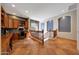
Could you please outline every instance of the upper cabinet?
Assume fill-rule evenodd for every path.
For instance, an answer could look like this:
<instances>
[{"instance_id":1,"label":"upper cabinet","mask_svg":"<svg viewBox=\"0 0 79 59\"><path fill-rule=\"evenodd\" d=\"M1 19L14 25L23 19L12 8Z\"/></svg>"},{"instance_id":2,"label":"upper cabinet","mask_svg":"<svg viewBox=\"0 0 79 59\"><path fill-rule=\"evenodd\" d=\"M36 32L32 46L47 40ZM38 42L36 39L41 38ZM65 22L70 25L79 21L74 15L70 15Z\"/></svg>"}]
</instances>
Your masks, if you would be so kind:
<instances>
[{"instance_id":1,"label":"upper cabinet","mask_svg":"<svg viewBox=\"0 0 79 59\"><path fill-rule=\"evenodd\" d=\"M2 7L1 8L1 27L4 28L5 28L5 14L6 14Z\"/></svg>"},{"instance_id":2,"label":"upper cabinet","mask_svg":"<svg viewBox=\"0 0 79 59\"><path fill-rule=\"evenodd\" d=\"M19 20L15 19L13 21L13 28L18 28L19 24Z\"/></svg>"},{"instance_id":3,"label":"upper cabinet","mask_svg":"<svg viewBox=\"0 0 79 59\"><path fill-rule=\"evenodd\" d=\"M28 20L26 20L25 23L25 28L28 28Z\"/></svg>"},{"instance_id":4,"label":"upper cabinet","mask_svg":"<svg viewBox=\"0 0 79 59\"><path fill-rule=\"evenodd\" d=\"M8 22L9 26L8 28L13 28L13 18L12 20L11 16L9 16L9 24Z\"/></svg>"},{"instance_id":5,"label":"upper cabinet","mask_svg":"<svg viewBox=\"0 0 79 59\"><path fill-rule=\"evenodd\" d=\"M4 20L5 28L9 28L9 16L6 14L5 13Z\"/></svg>"},{"instance_id":6,"label":"upper cabinet","mask_svg":"<svg viewBox=\"0 0 79 59\"><path fill-rule=\"evenodd\" d=\"M25 18L17 16L10 14L6 13L2 7L1 8L1 28L15 28L15 29L19 27L20 24L23 23L23 25L27 30L28 28L28 18ZM23 21L24 22L22 22L22 21Z\"/></svg>"}]
</instances>

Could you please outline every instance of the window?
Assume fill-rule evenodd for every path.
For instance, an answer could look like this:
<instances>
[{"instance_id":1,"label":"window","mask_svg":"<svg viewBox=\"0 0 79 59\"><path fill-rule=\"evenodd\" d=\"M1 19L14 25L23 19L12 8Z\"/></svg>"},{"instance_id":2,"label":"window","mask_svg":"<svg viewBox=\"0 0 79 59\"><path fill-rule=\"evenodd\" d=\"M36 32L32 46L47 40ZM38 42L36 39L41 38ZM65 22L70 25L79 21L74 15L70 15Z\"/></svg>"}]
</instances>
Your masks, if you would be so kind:
<instances>
[{"instance_id":1,"label":"window","mask_svg":"<svg viewBox=\"0 0 79 59\"><path fill-rule=\"evenodd\" d=\"M47 31L53 30L53 20L49 21L47 23Z\"/></svg>"},{"instance_id":2,"label":"window","mask_svg":"<svg viewBox=\"0 0 79 59\"><path fill-rule=\"evenodd\" d=\"M44 23L41 23L41 30L44 30Z\"/></svg>"},{"instance_id":3,"label":"window","mask_svg":"<svg viewBox=\"0 0 79 59\"><path fill-rule=\"evenodd\" d=\"M61 17L58 19L58 23L59 31L62 32L71 32L71 16L63 16L65 17Z\"/></svg>"},{"instance_id":4,"label":"window","mask_svg":"<svg viewBox=\"0 0 79 59\"><path fill-rule=\"evenodd\" d=\"M39 21L31 20L30 19L30 24L31 30L39 30Z\"/></svg>"}]
</instances>

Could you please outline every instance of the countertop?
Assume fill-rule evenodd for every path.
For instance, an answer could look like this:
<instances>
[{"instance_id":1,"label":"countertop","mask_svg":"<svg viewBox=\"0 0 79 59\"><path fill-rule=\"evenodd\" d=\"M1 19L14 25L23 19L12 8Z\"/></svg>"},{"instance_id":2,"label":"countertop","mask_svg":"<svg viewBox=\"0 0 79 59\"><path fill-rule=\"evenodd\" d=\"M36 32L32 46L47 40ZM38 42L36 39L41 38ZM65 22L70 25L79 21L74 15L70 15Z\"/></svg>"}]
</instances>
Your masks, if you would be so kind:
<instances>
[{"instance_id":1,"label":"countertop","mask_svg":"<svg viewBox=\"0 0 79 59\"><path fill-rule=\"evenodd\" d=\"M6 35L2 36L1 37L1 52L5 53L6 51L7 53L7 48L9 47L9 43L11 38L13 34L14 33L7 33Z\"/></svg>"}]
</instances>

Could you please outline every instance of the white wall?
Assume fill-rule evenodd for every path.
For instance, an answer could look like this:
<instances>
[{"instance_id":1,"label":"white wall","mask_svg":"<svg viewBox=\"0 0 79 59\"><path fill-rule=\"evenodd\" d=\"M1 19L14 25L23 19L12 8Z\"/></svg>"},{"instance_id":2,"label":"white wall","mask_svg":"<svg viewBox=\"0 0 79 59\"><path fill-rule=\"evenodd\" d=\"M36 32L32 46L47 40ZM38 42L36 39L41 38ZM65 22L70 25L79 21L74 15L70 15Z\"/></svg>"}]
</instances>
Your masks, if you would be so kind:
<instances>
[{"instance_id":1,"label":"white wall","mask_svg":"<svg viewBox=\"0 0 79 59\"><path fill-rule=\"evenodd\" d=\"M39 22L39 31L41 31L41 22Z\"/></svg>"},{"instance_id":2,"label":"white wall","mask_svg":"<svg viewBox=\"0 0 79 59\"><path fill-rule=\"evenodd\" d=\"M77 21L77 17L76 10L72 11L71 11L58 16L54 17L53 16L54 24L54 29L56 29L57 28L58 30L58 18L64 16L71 16L71 32L58 32L58 36L61 37L71 39L76 40L77 38L77 30L76 32L77 25L76 27ZM56 25L56 23L57 23L57 24Z\"/></svg>"},{"instance_id":3,"label":"white wall","mask_svg":"<svg viewBox=\"0 0 79 59\"><path fill-rule=\"evenodd\" d=\"M77 26L76 27L77 23L77 17L76 10L72 11L59 15L52 18L50 19L53 19L54 23L54 29L58 29L58 18L64 16L71 16L71 32L58 32L58 36L61 37L71 39L76 40L77 38L77 28L76 30Z\"/></svg>"},{"instance_id":4,"label":"white wall","mask_svg":"<svg viewBox=\"0 0 79 59\"><path fill-rule=\"evenodd\" d=\"M77 48L79 52L79 3L77 6Z\"/></svg>"}]
</instances>

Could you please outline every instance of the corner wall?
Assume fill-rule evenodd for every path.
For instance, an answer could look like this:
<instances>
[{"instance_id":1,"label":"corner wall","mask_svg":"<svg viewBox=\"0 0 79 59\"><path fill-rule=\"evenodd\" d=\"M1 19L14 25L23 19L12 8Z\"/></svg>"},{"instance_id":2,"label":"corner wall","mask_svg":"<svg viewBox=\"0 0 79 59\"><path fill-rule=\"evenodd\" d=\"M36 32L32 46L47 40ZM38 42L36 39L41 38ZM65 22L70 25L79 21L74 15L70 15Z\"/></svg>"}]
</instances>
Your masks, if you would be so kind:
<instances>
[{"instance_id":1,"label":"corner wall","mask_svg":"<svg viewBox=\"0 0 79 59\"><path fill-rule=\"evenodd\" d=\"M76 10L72 11L59 15L52 18L54 22L54 29L58 29L58 18L64 16L71 16L71 32L58 32L58 36L64 38L66 38L76 40L77 38L77 28L76 30L77 26L77 17Z\"/></svg>"}]
</instances>

